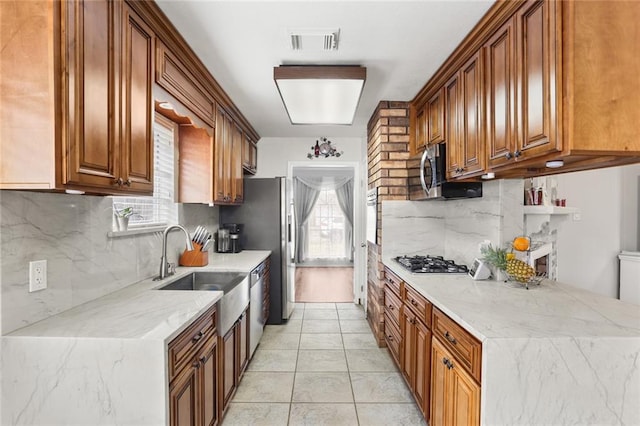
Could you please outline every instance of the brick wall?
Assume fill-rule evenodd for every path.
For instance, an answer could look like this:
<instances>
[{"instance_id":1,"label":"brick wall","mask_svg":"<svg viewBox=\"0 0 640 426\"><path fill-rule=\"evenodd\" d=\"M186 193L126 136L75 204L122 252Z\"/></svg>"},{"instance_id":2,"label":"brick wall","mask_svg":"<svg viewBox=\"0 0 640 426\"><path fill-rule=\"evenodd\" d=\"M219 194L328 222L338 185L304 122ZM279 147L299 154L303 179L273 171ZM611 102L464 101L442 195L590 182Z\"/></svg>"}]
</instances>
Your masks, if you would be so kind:
<instances>
[{"instance_id":1,"label":"brick wall","mask_svg":"<svg viewBox=\"0 0 640 426\"><path fill-rule=\"evenodd\" d=\"M367 317L379 346L384 346L384 276L381 254L381 240L382 236L381 223L381 202L387 200L408 200L408 179L407 161L409 157L409 102L381 101L374 112L368 123L368 140L367 149L368 171L368 189L378 188L377 221L377 244L368 243L368 258L367 281L368 290L367 307Z\"/></svg>"}]
</instances>

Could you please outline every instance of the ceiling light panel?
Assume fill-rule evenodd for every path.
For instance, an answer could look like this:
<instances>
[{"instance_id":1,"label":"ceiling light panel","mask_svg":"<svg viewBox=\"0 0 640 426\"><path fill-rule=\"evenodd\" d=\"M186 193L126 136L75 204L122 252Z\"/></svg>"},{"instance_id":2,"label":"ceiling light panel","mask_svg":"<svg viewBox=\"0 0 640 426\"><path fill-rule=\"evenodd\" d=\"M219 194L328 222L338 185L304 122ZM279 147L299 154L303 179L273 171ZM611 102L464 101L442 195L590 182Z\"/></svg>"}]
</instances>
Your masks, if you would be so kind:
<instances>
[{"instance_id":1,"label":"ceiling light panel","mask_svg":"<svg viewBox=\"0 0 640 426\"><path fill-rule=\"evenodd\" d=\"M347 125L352 124L364 84L366 76L366 69L358 66L282 66L274 68L274 78L289 117L292 124L330 124Z\"/></svg>"}]
</instances>

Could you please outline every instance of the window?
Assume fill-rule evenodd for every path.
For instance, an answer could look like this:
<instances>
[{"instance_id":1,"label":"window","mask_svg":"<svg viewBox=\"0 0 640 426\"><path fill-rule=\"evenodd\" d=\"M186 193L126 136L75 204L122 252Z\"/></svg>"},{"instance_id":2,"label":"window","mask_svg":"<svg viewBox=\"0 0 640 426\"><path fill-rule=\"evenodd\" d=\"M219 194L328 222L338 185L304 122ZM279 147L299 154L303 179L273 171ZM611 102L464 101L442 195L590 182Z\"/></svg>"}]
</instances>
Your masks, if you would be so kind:
<instances>
[{"instance_id":1,"label":"window","mask_svg":"<svg viewBox=\"0 0 640 426\"><path fill-rule=\"evenodd\" d=\"M345 218L338 203L335 190L328 189L320 191L319 197L307 223L307 245L307 254L308 258L346 258L345 247Z\"/></svg>"},{"instance_id":2,"label":"window","mask_svg":"<svg viewBox=\"0 0 640 426\"><path fill-rule=\"evenodd\" d=\"M154 192L153 197L143 197L133 196L113 197L113 205L114 213L128 207L132 207L133 213L129 220L129 227L137 228L172 224L178 222L178 207L175 201L175 157L176 138L175 123L157 114L153 125L154 143Z\"/></svg>"}]
</instances>

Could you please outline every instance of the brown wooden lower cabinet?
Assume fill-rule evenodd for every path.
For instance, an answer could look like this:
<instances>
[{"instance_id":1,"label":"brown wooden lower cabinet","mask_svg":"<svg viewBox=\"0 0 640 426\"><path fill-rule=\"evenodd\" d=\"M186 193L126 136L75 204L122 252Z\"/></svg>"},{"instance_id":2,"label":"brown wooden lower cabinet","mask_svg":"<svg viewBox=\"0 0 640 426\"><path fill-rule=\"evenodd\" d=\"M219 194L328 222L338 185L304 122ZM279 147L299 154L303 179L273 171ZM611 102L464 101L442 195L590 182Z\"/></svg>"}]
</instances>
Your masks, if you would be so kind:
<instances>
[{"instance_id":1,"label":"brown wooden lower cabinet","mask_svg":"<svg viewBox=\"0 0 640 426\"><path fill-rule=\"evenodd\" d=\"M431 341L431 330L410 310L404 305L402 315L402 356L401 369L404 377L407 382L422 413L427 419L429 414L430 371Z\"/></svg>"},{"instance_id":2,"label":"brown wooden lower cabinet","mask_svg":"<svg viewBox=\"0 0 640 426\"><path fill-rule=\"evenodd\" d=\"M169 386L169 402L170 426L212 426L218 424L219 420L218 399L218 338L215 332L216 320L216 311L213 307L169 344L169 372L175 372Z\"/></svg>"},{"instance_id":3,"label":"brown wooden lower cabinet","mask_svg":"<svg viewBox=\"0 0 640 426\"><path fill-rule=\"evenodd\" d=\"M429 426L448 425L460 425L471 426L480 424L480 387L466 370L459 365L457 360L435 336L432 340L431 371L431 410Z\"/></svg>"},{"instance_id":4,"label":"brown wooden lower cabinet","mask_svg":"<svg viewBox=\"0 0 640 426\"><path fill-rule=\"evenodd\" d=\"M219 418L222 419L232 398L249 361L249 306L230 329L224 336L219 338L221 355L220 366L220 385Z\"/></svg>"}]
</instances>

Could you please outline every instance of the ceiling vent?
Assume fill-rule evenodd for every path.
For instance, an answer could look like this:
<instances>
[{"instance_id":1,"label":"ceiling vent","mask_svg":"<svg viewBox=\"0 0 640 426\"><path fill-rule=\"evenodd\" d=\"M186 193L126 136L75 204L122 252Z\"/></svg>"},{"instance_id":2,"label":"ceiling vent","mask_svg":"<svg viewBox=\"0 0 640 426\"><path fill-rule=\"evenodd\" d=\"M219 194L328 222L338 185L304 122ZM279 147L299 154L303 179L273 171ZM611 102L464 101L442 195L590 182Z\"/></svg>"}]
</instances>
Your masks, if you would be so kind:
<instances>
[{"instance_id":1,"label":"ceiling vent","mask_svg":"<svg viewBox=\"0 0 640 426\"><path fill-rule=\"evenodd\" d=\"M307 29L289 29L290 44L291 50L318 51L334 51L338 49L340 29L313 28Z\"/></svg>"}]
</instances>

